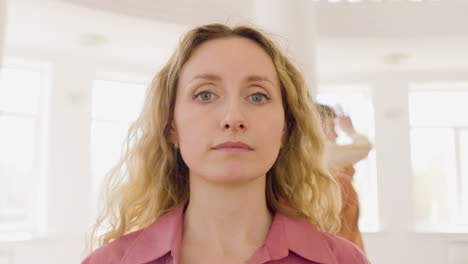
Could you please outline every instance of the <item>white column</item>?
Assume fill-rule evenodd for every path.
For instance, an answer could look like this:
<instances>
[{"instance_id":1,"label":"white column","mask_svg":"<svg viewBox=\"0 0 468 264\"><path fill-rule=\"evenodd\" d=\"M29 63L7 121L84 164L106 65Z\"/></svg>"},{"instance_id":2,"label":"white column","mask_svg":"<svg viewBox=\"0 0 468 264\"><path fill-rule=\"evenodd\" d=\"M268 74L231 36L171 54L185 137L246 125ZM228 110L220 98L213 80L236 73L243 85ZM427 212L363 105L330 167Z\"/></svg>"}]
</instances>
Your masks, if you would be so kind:
<instances>
[{"instance_id":1,"label":"white column","mask_svg":"<svg viewBox=\"0 0 468 264\"><path fill-rule=\"evenodd\" d=\"M2 65L3 51L5 39L6 18L6 0L0 0L0 66Z\"/></svg>"},{"instance_id":2,"label":"white column","mask_svg":"<svg viewBox=\"0 0 468 264\"><path fill-rule=\"evenodd\" d=\"M311 95L315 95L317 90L317 77L316 54L316 32L315 7L312 0L255 0L254 11L254 19L257 26L280 37L279 41L289 56L296 62L304 76Z\"/></svg>"},{"instance_id":3,"label":"white column","mask_svg":"<svg viewBox=\"0 0 468 264\"><path fill-rule=\"evenodd\" d=\"M375 118L376 128L376 136L375 143L378 155L377 164L380 200L380 204L379 208L385 208L380 212L383 228L385 230L411 232L413 228L413 193L411 165L409 128L408 105L408 82L405 80L396 80L398 76L394 77L390 74L386 74L373 82L374 90L374 104L377 105Z\"/></svg>"},{"instance_id":4,"label":"white column","mask_svg":"<svg viewBox=\"0 0 468 264\"><path fill-rule=\"evenodd\" d=\"M90 94L93 80L95 75L94 68L89 66L89 62L85 59L81 59L74 57L68 57L55 60L52 65L53 69L50 104L49 150L48 205L48 235L52 237L71 237L81 235L88 229L91 200L92 199L89 156L90 152L90 121L91 101Z\"/></svg>"},{"instance_id":5,"label":"white column","mask_svg":"<svg viewBox=\"0 0 468 264\"><path fill-rule=\"evenodd\" d=\"M392 250L383 251L378 248L373 248L372 243L367 247L375 252L380 251L379 257L386 260L381 263L395 263L403 259L413 259L415 239L413 235L413 191L411 167L410 144L408 108L408 81L396 75L390 74L382 74L374 77L372 84L374 88L375 122L376 131L375 146L377 152L378 196L380 221L382 229L380 236L386 241L380 245L385 245Z\"/></svg>"}]
</instances>

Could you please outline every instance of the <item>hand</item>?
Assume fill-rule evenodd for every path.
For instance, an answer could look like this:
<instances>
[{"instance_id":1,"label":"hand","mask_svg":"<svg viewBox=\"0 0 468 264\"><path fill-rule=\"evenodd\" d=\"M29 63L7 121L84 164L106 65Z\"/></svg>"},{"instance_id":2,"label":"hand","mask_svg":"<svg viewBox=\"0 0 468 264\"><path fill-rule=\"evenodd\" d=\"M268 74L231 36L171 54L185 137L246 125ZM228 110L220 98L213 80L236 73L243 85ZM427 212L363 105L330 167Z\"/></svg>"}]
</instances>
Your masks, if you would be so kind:
<instances>
[{"instance_id":1,"label":"hand","mask_svg":"<svg viewBox=\"0 0 468 264\"><path fill-rule=\"evenodd\" d=\"M351 120L350 117L346 116L339 116L337 118L339 126L346 134L350 135L356 133Z\"/></svg>"},{"instance_id":2,"label":"hand","mask_svg":"<svg viewBox=\"0 0 468 264\"><path fill-rule=\"evenodd\" d=\"M353 166L346 166L345 168L344 166L343 173L352 178L353 178L353 177L355 173L355 168L354 170Z\"/></svg>"}]
</instances>

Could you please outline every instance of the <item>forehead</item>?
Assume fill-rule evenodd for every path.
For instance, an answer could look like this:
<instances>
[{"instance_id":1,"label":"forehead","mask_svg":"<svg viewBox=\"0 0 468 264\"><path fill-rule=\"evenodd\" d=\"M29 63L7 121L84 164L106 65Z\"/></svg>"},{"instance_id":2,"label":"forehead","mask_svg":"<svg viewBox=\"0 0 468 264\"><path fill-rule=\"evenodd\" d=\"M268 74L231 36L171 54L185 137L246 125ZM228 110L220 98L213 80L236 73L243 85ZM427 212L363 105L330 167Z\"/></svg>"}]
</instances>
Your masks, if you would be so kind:
<instances>
[{"instance_id":1,"label":"forehead","mask_svg":"<svg viewBox=\"0 0 468 264\"><path fill-rule=\"evenodd\" d=\"M271 58L265 50L258 44L252 40L241 37L229 37L206 41L200 45L194 50L189 59L182 68L180 79L181 82L188 81L196 75L203 74L215 74L224 77L237 77L241 78L248 75L258 75L268 77L272 82L279 83L275 67Z\"/></svg>"}]
</instances>

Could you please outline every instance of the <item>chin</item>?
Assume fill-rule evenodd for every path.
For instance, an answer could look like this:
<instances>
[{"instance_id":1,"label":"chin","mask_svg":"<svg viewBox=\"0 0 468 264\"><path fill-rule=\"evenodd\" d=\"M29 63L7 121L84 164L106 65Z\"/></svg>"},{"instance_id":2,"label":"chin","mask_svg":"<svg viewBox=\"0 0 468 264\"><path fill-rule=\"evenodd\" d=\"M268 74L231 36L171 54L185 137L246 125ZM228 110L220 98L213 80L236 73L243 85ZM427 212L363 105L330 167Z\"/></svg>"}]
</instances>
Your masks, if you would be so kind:
<instances>
[{"instance_id":1,"label":"chin","mask_svg":"<svg viewBox=\"0 0 468 264\"><path fill-rule=\"evenodd\" d=\"M240 169L240 168L227 168L224 170L222 170L216 173L211 174L210 177L207 177L207 180L213 183L220 184L238 185L242 184L246 184L250 182L254 181L260 178L266 174L264 173L252 173L252 171L244 168Z\"/></svg>"}]
</instances>

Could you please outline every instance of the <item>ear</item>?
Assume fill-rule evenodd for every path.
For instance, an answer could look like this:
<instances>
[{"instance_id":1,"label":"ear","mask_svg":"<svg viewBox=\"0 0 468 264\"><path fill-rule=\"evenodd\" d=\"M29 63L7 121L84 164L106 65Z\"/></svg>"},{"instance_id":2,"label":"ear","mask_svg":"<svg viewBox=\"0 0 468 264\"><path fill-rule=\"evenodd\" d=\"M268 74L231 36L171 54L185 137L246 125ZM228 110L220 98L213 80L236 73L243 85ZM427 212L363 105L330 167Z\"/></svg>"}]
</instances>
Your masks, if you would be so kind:
<instances>
[{"instance_id":1,"label":"ear","mask_svg":"<svg viewBox=\"0 0 468 264\"><path fill-rule=\"evenodd\" d=\"M169 139L171 143L177 146L178 146L178 136L176 126L174 120L172 120L169 129Z\"/></svg>"}]
</instances>

